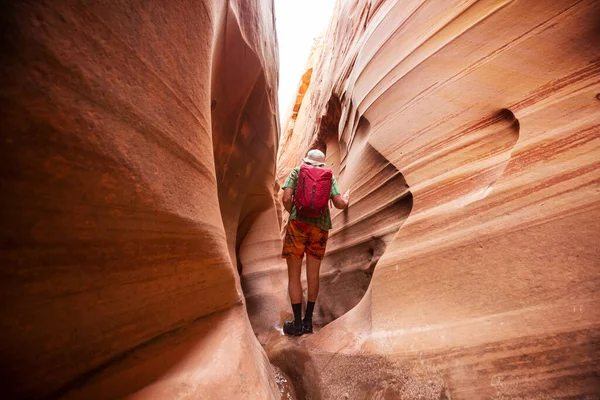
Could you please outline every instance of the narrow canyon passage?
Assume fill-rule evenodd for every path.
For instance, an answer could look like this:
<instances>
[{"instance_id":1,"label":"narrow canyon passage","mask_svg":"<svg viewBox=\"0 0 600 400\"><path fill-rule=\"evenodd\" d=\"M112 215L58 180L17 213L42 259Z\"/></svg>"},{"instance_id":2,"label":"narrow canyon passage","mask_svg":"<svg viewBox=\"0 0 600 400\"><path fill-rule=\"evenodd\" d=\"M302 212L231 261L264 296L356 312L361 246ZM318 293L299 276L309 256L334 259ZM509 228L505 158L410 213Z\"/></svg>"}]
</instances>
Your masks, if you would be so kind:
<instances>
[{"instance_id":1,"label":"narrow canyon passage","mask_svg":"<svg viewBox=\"0 0 600 400\"><path fill-rule=\"evenodd\" d=\"M279 48L274 0L176 0L170 3L112 0L103 2L22 0L2 2L0 16L2 52L0 98L2 174L1 286L2 312L0 340L3 398L12 399L280 399L500 399L597 398L600 394L600 147L600 0L539 0L336 0L330 25L315 41L286 112L279 114ZM343 191L351 189L349 209L332 213L333 226L321 270L321 289L315 310L315 333L299 337L283 336L280 326L291 317L285 260L281 259L282 233L289 217L281 205L281 186L289 173L313 147L322 150Z\"/></svg>"},{"instance_id":2,"label":"narrow canyon passage","mask_svg":"<svg viewBox=\"0 0 600 400\"><path fill-rule=\"evenodd\" d=\"M334 219L334 231L323 278L342 283L323 296L323 312L345 302L344 267L360 270L375 246L363 239L388 226L368 288L358 304L343 315L329 312L323 320L338 318L310 337L265 348L272 360L294 378L307 398L594 398L600 391L598 347L599 229L598 221L600 110L593 96L600 90L599 65L592 47L598 44L599 2L546 2L501 1L435 2L364 1L338 2L328 31L313 49L289 121L283 125L277 176L279 183L305 150L314 147L333 152L330 163L339 165L341 183L360 193L361 183L376 175L373 186L363 185L372 197L368 204L358 201ZM384 175L374 165L384 165L401 179L386 192ZM378 221L365 219L388 205Z\"/></svg>"}]
</instances>

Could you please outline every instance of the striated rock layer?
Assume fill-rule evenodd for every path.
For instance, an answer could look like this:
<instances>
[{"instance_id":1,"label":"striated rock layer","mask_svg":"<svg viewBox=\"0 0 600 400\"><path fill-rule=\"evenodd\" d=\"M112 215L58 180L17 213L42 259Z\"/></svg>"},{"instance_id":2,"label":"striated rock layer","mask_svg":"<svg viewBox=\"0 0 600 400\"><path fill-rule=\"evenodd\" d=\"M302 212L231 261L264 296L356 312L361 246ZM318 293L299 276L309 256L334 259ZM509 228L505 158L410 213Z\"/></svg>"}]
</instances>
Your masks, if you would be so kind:
<instances>
[{"instance_id":1,"label":"striated rock layer","mask_svg":"<svg viewBox=\"0 0 600 400\"><path fill-rule=\"evenodd\" d=\"M2 263L0 342L4 398L115 398L135 393L135 398L279 398L279 393L268 360L254 336L247 318L236 268L238 242L264 212L272 216L272 236L279 241L274 194L275 159L277 148L277 49L271 0L175 1L170 3L97 1L4 1L0 15L2 34L0 117L2 121Z\"/></svg>"},{"instance_id":2,"label":"striated rock layer","mask_svg":"<svg viewBox=\"0 0 600 400\"><path fill-rule=\"evenodd\" d=\"M306 339L266 344L271 358L298 381L311 398L594 398L600 394L600 115L599 1L446 0L339 0L320 52L321 56L311 68L311 81L282 150L278 175L280 182L310 147L323 148L344 189L353 190L349 211L336 214L323 274L334 283L319 299L321 321L330 321L345 311L356 297L367 291L356 307ZM374 273L367 290L368 278L360 272Z\"/></svg>"}]
</instances>

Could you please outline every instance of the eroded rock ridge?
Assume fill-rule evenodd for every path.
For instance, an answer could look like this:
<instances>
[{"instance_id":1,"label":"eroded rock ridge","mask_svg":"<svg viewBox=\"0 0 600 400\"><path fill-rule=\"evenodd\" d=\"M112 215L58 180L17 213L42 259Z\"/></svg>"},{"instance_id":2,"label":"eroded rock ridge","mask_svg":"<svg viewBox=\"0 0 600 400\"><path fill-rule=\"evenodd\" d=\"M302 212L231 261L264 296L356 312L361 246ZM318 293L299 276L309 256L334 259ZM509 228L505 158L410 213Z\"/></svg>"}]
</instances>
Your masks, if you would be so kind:
<instances>
[{"instance_id":1,"label":"eroded rock ridge","mask_svg":"<svg viewBox=\"0 0 600 400\"><path fill-rule=\"evenodd\" d=\"M318 398L549 398L597 396L600 391L599 371L600 175L600 61L598 57L600 1L426 1L358 0L337 2L333 18L318 53L319 59L308 64L311 80L291 124L284 125L277 176L281 182L309 147L324 149L343 187L353 191L349 211L336 214L324 274L335 283L319 300L323 319L331 320L340 315L330 309L344 303L350 286L343 277L372 270L372 278L359 305L295 346L272 345L270 357L296 371L308 395Z\"/></svg>"},{"instance_id":2,"label":"eroded rock ridge","mask_svg":"<svg viewBox=\"0 0 600 400\"><path fill-rule=\"evenodd\" d=\"M247 317L237 271L237 240L261 214L271 213L275 241L279 231L274 203L275 158L278 146L277 85L278 59L272 1L256 0L147 2L137 1L85 2L87 1L3 1L1 16L2 42L2 190L2 316L0 340L4 398L119 398L132 394L137 398L279 398L279 392L269 362L253 333Z\"/></svg>"}]
</instances>

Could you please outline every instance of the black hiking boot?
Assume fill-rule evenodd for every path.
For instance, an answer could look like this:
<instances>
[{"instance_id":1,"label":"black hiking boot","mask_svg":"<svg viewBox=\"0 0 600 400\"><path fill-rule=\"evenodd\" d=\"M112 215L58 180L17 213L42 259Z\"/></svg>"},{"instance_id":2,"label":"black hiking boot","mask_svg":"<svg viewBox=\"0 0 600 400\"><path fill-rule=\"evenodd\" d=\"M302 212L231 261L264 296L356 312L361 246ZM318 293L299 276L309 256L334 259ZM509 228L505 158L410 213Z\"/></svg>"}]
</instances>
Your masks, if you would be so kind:
<instances>
[{"instance_id":1,"label":"black hiking boot","mask_svg":"<svg viewBox=\"0 0 600 400\"><path fill-rule=\"evenodd\" d=\"M299 336L303 335L304 331L303 330L303 325L301 321L285 321L283 326L283 330L285 334L293 336Z\"/></svg>"},{"instance_id":2,"label":"black hiking boot","mask_svg":"<svg viewBox=\"0 0 600 400\"><path fill-rule=\"evenodd\" d=\"M303 319L303 333L313 333L313 329L312 320Z\"/></svg>"}]
</instances>

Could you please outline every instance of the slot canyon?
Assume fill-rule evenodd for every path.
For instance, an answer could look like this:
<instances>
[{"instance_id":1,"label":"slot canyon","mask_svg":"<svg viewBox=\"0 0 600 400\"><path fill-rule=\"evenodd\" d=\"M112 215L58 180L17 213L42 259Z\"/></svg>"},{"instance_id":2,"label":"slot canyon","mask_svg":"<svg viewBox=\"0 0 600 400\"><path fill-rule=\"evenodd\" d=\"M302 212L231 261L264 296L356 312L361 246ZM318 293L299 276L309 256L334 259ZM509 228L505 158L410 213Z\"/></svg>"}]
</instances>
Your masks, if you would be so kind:
<instances>
[{"instance_id":1,"label":"slot canyon","mask_svg":"<svg viewBox=\"0 0 600 400\"><path fill-rule=\"evenodd\" d=\"M600 399L600 0L336 0L330 26L317 37L286 113L279 115L279 51L274 0L176 0L169 2L130 0L6 0L1 5L2 234L2 310L0 342L4 399ZM332 211L333 226L321 270L321 288L315 311L315 333L296 337L283 336L281 324L292 316L287 290L287 268L280 249L288 216L281 204L281 187L293 167L313 148L322 149L342 191L351 190L349 208Z\"/></svg>"}]
</instances>

